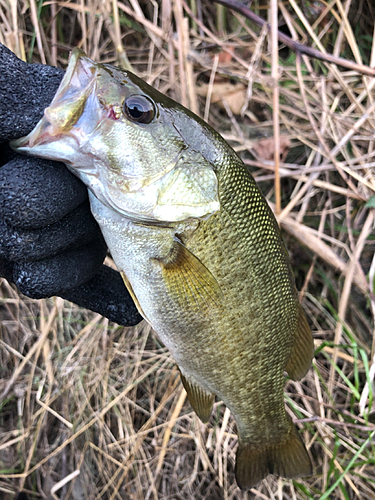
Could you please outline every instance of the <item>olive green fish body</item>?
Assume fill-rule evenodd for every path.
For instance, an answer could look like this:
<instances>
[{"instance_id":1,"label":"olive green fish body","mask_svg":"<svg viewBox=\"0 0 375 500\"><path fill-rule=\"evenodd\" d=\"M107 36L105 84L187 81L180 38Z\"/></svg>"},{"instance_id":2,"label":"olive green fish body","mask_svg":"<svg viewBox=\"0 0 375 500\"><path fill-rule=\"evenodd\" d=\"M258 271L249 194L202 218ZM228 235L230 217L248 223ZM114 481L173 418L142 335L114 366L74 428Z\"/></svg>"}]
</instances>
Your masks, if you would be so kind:
<instances>
[{"instance_id":1,"label":"olive green fish body","mask_svg":"<svg viewBox=\"0 0 375 500\"><path fill-rule=\"evenodd\" d=\"M201 260L217 279L224 298L221 311L213 311L210 335L221 340L221 349L213 363L220 366L222 377L215 391L235 415L241 438L256 443L262 443L266 440L279 439L281 434L289 431L289 425L286 421L283 400L283 372L291 353L293 338L296 331L299 306L286 253L273 215L251 176L246 171L242 163L229 156L231 161L218 173L221 211L200 225L186 245Z\"/></svg>"},{"instance_id":2,"label":"olive green fish body","mask_svg":"<svg viewBox=\"0 0 375 500\"><path fill-rule=\"evenodd\" d=\"M301 333L298 329L307 325L298 319L303 315L298 299L287 255L276 221L263 196L241 162L228 152L228 162L218 173L221 210L193 228L191 223L165 228L147 226L129 221L125 226L120 218L117 232L111 224L107 228L105 213L107 209L93 199L94 211L119 269L124 273L145 317L171 352L184 377L210 394L215 394L229 407L235 417L241 442L255 450L287 441L291 433L295 438L295 428L286 414L283 399L284 377L283 373L291 356L294 338ZM219 286L221 293L215 297L215 290L201 298L198 292L183 294L184 287L169 288L163 277L163 263L167 262L176 243L176 234L179 242L209 270ZM299 465L293 464L292 458L287 452L281 473L288 477L311 472L311 464L297 435L297 460ZM255 483L270 471L268 462L256 479ZM238 478L239 484L249 487L255 481ZM308 327L304 333L310 351ZM176 266L174 273L181 274L180 266ZM276 463L271 471L278 472ZM287 470L288 462L293 471Z\"/></svg>"},{"instance_id":3,"label":"olive green fish body","mask_svg":"<svg viewBox=\"0 0 375 500\"><path fill-rule=\"evenodd\" d=\"M29 136L14 143L18 149L27 153L64 161L90 188L91 209L101 228L115 262L142 315L149 322L170 351L180 370L182 381L194 410L203 421L208 421L215 395L231 409L237 424L239 437L236 467L237 481L242 488L249 488L272 472L285 478L311 474L311 464L303 444L283 405L284 370L295 380L304 376L310 365L313 349L311 333L299 302L289 261L277 223L265 199L243 163L224 140L202 120L147 85L135 76L107 65L95 64L80 52L75 50L62 84L45 116Z\"/></svg>"}]
</instances>

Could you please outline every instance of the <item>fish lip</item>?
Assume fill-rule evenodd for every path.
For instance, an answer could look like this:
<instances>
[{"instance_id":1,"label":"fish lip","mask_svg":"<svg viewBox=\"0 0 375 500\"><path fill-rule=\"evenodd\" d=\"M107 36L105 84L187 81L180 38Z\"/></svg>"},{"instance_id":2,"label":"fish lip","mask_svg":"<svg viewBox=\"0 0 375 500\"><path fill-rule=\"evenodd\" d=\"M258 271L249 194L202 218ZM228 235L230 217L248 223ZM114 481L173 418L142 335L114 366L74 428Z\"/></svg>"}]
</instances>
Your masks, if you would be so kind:
<instances>
[{"instance_id":1,"label":"fish lip","mask_svg":"<svg viewBox=\"0 0 375 500\"><path fill-rule=\"evenodd\" d=\"M36 156L41 153L36 149L47 143L49 144L59 140L63 134L75 140L79 147L79 137L69 131L79 119L82 113L77 113L77 119L68 124L60 121L59 111L61 106L75 105L78 99L82 99L83 105L94 89L95 85L97 69L96 64L90 59L86 55L81 49L75 48L72 52L67 69L61 82L50 104L44 111L44 115L34 128L27 136L11 141L10 146L19 153L33 154L33 148Z\"/></svg>"},{"instance_id":2,"label":"fish lip","mask_svg":"<svg viewBox=\"0 0 375 500\"><path fill-rule=\"evenodd\" d=\"M43 117L34 128L28 135L12 141L10 143L11 148L18 152L23 153L28 153L32 154L33 147L37 147L42 146L46 143L51 143L59 140L61 135L51 135L48 131L48 129L51 125L51 123ZM69 134L69 136L76 141L77 145L79 144L78 139L74 134Z\"/></svg>"}]
</instances>

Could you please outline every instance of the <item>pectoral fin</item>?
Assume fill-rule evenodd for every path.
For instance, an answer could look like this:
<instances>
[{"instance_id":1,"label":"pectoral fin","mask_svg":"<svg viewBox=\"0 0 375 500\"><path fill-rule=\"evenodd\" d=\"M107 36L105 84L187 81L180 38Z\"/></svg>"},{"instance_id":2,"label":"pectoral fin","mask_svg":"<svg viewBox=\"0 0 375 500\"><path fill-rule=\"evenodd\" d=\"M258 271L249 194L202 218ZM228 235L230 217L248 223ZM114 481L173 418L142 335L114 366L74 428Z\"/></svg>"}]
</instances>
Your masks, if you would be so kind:
<instances>
[{"instance_id":1,"label":"pectoral fin","mask_svg":"<svg viewBox=\"0 0 375 500\"><path fill-rule=\"evenodd\" d=\"M203 423L208 422L211 414L215 396L201 388L200 386L186 379L184 375L180 372L181 380L186 391L188 396L189 401L192 407L197 415Z\"/></svg>"},{"instance_id":2,"label":"pectoral fin","mask_svg":"<svg viewBox=\"0 0 375 500\"><path fill-rule=\"evenodd\" d=\"M174 242L173 248L168 258L162 260L158 259L162 267L162 276L172 299L179 304L180 307L195 311L214 306L219 306L222 302L222 293L219 285L215 278L211 273L196 256L185 247L177 238Z\"/></svg>"},{"instance_id":3,"label":"pectoral fin","mask_svg":"<svg viewBox=\"0 0 375 500\"><path fill-rule=\"evenodd\" d=\"M309 369L314 352L314 345L310 327L309 326L304 312L301 306L299 304L299 311L297 323L297 327L293 342L292 350L285 369L290 377L294 380L299 380L304 377Z\"/></svg>"}]
</instances>

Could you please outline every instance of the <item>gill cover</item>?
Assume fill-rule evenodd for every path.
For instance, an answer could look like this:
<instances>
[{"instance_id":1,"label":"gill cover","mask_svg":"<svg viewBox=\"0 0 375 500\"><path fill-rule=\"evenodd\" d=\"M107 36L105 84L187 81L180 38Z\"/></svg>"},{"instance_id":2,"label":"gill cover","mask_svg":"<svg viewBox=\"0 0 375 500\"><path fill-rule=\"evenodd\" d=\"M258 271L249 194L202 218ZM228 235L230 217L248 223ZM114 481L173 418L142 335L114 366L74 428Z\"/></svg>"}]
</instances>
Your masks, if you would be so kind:
<instances>
[{"instance_id":1,"label":"gill cover","mask_svg":"<svg viewBox=\"0 0 375 500\"><path fill-rule=\"evenodd\" d=\"M206 217L219 210L218 184L212 161L218 153L210 150L212 140L195 141L196 136L206 137L209 127L202 132L203 123L190 112L154 89L133 74L107 64L96 64L79 49L74 49L65 75L51 104L44 112L44 116L29 135L11 143L12 147L20 152L64 162L88 187L102 203L125 216L136 220L154 222L176 222L191 218ZM138 96L149 101L154 108L150 120L137 120L137 113L142 116L141 110L136 109ZM181 124L185 119L187 132L181 133ZM189 141L190 132L193 138Z\"/></svg>"}]
</instances>

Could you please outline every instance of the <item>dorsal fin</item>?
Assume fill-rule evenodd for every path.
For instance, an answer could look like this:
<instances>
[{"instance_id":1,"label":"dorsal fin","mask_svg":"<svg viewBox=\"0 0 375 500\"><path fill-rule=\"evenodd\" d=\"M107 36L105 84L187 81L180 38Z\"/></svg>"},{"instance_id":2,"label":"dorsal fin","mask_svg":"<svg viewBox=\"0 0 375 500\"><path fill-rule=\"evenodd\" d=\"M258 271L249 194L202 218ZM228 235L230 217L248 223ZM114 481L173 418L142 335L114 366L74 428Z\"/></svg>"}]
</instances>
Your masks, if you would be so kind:
<instances>
[{"instance_id":1,"label":"dorsal fin","mask_svg":"<svg viewBox=\"0 0 375 500\"><path fill-rule=\"evenodd\" d=\"M297 321L297 326L295 336L294 335L292 350L285 369L292 380L299 380L305 376L310 367L314 352L314 345L310 327L309 326L304 312L301 305L299 305L299 311Z\"/></svg>"}]
</instances>

